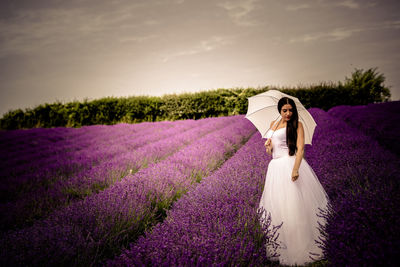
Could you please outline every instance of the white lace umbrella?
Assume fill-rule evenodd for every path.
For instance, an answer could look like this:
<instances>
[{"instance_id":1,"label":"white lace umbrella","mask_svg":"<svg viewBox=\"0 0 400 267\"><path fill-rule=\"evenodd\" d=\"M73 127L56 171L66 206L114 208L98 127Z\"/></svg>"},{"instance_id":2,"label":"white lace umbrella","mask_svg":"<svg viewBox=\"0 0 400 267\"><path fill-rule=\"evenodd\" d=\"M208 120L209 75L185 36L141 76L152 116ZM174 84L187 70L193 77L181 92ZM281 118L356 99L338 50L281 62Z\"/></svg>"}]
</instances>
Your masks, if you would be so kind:
<instances>
[{"instance_id":1,"label":"white lace umbrella","mask_svg":"<svg viewBox=\"0 0 400 267\"><path fill-rule=\"evenodd\" d=\"M312 116L298 99L298 98L288 95L277 90L269 90L265 92L248 98L248 109L245 118L249 119L255 126L261 134L262 138L266 138L266 134L270 127L269 126L272 121L280 117L277 106L280 99L285 96L294 100L298 113L299 121L301 121L303 125L304 131L305 144L312 144L312 139L316 125L316 124Z\"/></svg>"}]
</instances>

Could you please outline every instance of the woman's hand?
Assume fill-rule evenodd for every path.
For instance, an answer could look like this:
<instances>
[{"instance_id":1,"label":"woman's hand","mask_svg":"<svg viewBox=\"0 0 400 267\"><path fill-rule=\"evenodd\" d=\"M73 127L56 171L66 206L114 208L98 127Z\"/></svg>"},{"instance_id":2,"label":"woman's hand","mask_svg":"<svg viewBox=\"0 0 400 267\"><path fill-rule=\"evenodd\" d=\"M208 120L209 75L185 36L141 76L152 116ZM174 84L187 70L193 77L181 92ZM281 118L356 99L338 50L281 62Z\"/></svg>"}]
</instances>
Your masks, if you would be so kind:
<instances>
[{"instance_id":1,"label":"woman's hand","mask_svg":"<svg viewBox=\"0 0 400 267\"><path fill-rule=\"evenodd\" d=\"M299 175L298 170L293 170L292 173L292 181L296 181L298 179Z\"/></svg>"},{"instance_id":2,"label":"woman's hand","mask_svg":"<svg viewBox=\"0 0 400 267\"><path fill-rule=\"evenodd\" d=\"M266 149L266 151L268 154L272 154L272 142L270 138L268 138L264 145L265 145Z\"/></svg>"}]
</instances>

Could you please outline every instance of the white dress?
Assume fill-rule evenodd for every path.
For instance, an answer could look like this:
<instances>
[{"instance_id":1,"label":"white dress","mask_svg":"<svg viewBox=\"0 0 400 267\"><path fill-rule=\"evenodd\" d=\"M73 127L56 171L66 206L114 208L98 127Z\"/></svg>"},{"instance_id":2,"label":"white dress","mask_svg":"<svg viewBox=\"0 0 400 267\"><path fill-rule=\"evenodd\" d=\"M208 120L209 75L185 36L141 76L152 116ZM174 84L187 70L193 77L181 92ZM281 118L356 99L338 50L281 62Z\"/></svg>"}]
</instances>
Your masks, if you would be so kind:
<instances>
[{"instance_id":1,"label":"white dress","mask_svg":"<svg viewBox=\"0 0 400 267\"><path fill-rule=\"evenodd\" d=\"M259 208L263 207L267 213L271 213L272 225L278 225L283 222L282 227L278 230L279 236L277 240L280 245L277 251L280 254L279 259L280 264L289 265L304 265L305 263L312 262L309 252L315 253L322 256L322 252L318 245L314 240L319 240L318 220L324 226L325 220L317 216L318 208L325 209L329 201L328 196L319 181L315 173L303 157L298 171L299 175L298 179L293 182L291 176L296 156L290 156L286 141L286 127L274 131L270 129L267 133L267 138L270 138L273 132L272 141L272 158L268 166L263 193L259 204ZM271 248L267 247L267 254L269 257ZM312 255L314 259L319 259L320 257Z\"/></svg>"}]
</instances>

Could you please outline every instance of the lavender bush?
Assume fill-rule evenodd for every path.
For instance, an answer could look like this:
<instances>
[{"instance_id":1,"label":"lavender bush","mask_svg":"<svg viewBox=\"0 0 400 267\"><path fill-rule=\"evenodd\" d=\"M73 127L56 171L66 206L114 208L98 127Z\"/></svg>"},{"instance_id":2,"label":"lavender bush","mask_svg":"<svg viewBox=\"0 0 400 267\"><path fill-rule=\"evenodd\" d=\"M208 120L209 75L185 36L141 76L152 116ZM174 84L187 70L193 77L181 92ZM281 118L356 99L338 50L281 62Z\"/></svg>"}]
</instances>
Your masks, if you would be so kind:
<instances>
[{"instance_id":1,"label":"lavender bush","mask_svg":"<svg viewBox=\"0 0 400 267\"><path fill-rule=\"evenodd\" d=\"M400 160L396 155L380 146L377 141L344 122L319 109L310 109L311 113L316 120L317 124L313 145L307 147L306 157L318 176L332 201L330 210L322 215L328 220L326 228L322 231L326 241L322 245L328 264L334 266L395 266L397 255L396 249L400 244L400 198L399 194L400 170Z\"/></svg>"},{"instance_id":2,"label":"lavender bush","mask_svg":"<svg viewBox=\"0 0 400 267\"><path fill-rule=\"evenodd\" d=\"M394 102L389 102L356 106L339 106L331 108L328 112L329 114L341 119L353 126L359 129L365 134L374 138L383 146L387 149L400 156L400 144L399 140L400 124L400 101L392 101Z\"/></svg>"},{"instance_id":3,"label":"lavender bush","mask_svg":"<svg viewBox=\"0 0 400 267\"><path fill-rule=\"evenodd\" d=\"M50 186L54 181L67 179L73 174L89 169L103 161L107 161L119 153L132 150L148 142L137 143L136 139L154 132L159 133L154 140L162 138L161 132L175 126L170 122L157 125L147 125L133 126L126 125L102 126L91 126L77 129L71 132L72 129L67 128L62 133L62 128L48 129L33 129L21 131L4 132L0 134L1 163L0 176L2 181L0 188L2 202L11 201L26 197L31 191L44 186Z\"/></svg>"},{"instance_id":4,"label":"lavender bush","mask_svg":"<svg viewBox=\"0 0 400 267\"><path fill-rule=\"evenodd\" d=\"M7 233L0 241L0 265L89 265L95 264L120 265L155 265L159 266L176 265L218 266L225 265L270 265L263 246L268 243L273 246L276 235L274 231L265 233L259 223L259 214L256 209L262 192L269 159L259 134L255 134L239 151L235 152L248 137L255 132L255 128L239 115L237 120L220 130L211 132L158 163L150 162L148 167L131 174L102 191L54 212L46 219L37 221L33 226ZM375 139L331 114L312 107L309 111L317 123L312 146L306 145L305 157L317 175L332 201L329 210L319 214L327 219L327 226L321 229L324 241L318 240L325 254L324 265L339 266L395 266L400 237L399 157L379 144ZM233 153L233 157L220 166ZM113 259L105 262L108 257Z\"/></svg>"},{"instance_id":5,"label":"lavender bush","mask_svg":"<svg viewBox=\"0 0 400 267\"><path fill-rule=\"evenodd\" d=\"M1 259L2 263L17 265L22 264L43 265L86 265L98 262L103 258L115 254L131 240L135 239L142 234L144 230L163 218L163 214L176 199L203 177L222 164L255 130L250 123L241 116L236 116L235 121L222 129L208 134L159 163L151 163L148 168L140 170L135 175L129 175L124 179L101 192L53 213L47 219L37 222L31 227L9 233L1 240L0 247L2 252ZM26 246L32 249L25 250Z\"/></svg>"},{"instance_id":6,"label":"lavender bush","mask_svg":"<svg viewBox=\"0 0 400 267\"><path fill-rule=\"evenodd\" d=\"M385 265L390 266L395 264L396 250L399 244L400 223L399 218L399 161L397 157L383 148L374 140L320 109L312 108L310 112L316 120L317 125L312 146L307 145L305 157L315 171L332 201L332 205L328 211L321 212L317 215L326 217L328 222L325 228L320 228L323 240L315 240L323 249L326 257L319 264L335 266ZM265 238L254 238L259 233L259 228L254 219L256 215L254 207L261 197L264 173L268 163L268 156L259 155L264 151L263 142L255 136L217 172L203 180L201 184L176 202L168 213L167 219L142 236L118 257L107 263L112 266L145 266L194 265L198 266L253 265L266 265L270 261L261 250L260 241L274 240L274 233L269 233ZM241 160L236 160L242 150L249 149ZM258 185L259 189L248 187L249 181ZM246 241L237 238L237 233L247 237ZM247 243L246 250L241 246ZM253 206L251 211L247 208ZM254 253L245 254L250 251Z\"/></svg>"},{"instance_id":7,"label":"lavender bush","mask_svg":"<svg viewBox=\"0 0 400 267\"><path fill-rule=\"evenodd\" d=\"M107 161L103 157L103 162L93 167L78 173L69 178L56 181L50 186L44 187L40 187L25 197L14 202L11 202L1 205L1 210L4 215L1 220L2 224L2 229L8 229L27 224L50 213L52 210L61 205L68 205L73 199L80 199L105 188L124 177L129 173L134 173L151 162L157 162L161 160L194 140L211 131L227 125L237 119L233 117L219 118L221 119L212 118L195 121L189 121L184 124L180 122L178 125L167 130L163 131L152 129L155 133L145 136L141 136L133 135L131 145L136 144L136 150L126 151L121 147L127 144L127 142L119 144L112 149L109 146L104 148L103 154L107 154L111 150L115 155ZM162 136L167 136L167 138L159 140ZM116 153L119 148L120 154ZM153 140L154 142L148 143Z\"/></svg>"},{"instance_id":8,"label":"lavender bush","mask_svg":"<svg viewBox=\"0 0 400 267\"><path fill-rule=\"evenodd\" d=\"M26 173L33 173L33 171L42 171L44 168L49 169L48 165L58 162L65 165L70 161L79 157L83 158L94 155L93 150L95 150L131 140L134 135L138 136L155 131L160 131L165 130L175 125L171 122L164 122L159 124L149 124L151 123L133 125L125 124L121 124L110 126L99 125L93 126L88 126L76 129L66 128L55 128L47 129L39 128L24 130L20 130L1 132L0 137L1 160L0 164L1 168L0 179L11 179L17 176L19 184L21 179L20 176ZM59 167L68 170L74 168L67 165ZM27 182L32 182L34 177L28 177ZM42 180L45 177L39 176Z\"/></svg>"},{"instance_id":9,"label":"lavender bush","mask_svg":"<svg viewBox=\"0 0 400 267\"><path fill-rule=\"evenodd\" d=\"M265 252L265 244L275 246L276 231L267 233L267 228L270 224L269 217L263 230L260 225L260 214L257 210L259 199L262 193L266 170L268 163L261 139L261 135L257 132L244 146L217 171L202 180L201 184L191 190L184 196L174 203L172 209L168 211L167 219L162 223L157 225L143 236L119 257L107 264L112 266L212 266L261 265L267 263Z\"/></svg>"}]
</instances>

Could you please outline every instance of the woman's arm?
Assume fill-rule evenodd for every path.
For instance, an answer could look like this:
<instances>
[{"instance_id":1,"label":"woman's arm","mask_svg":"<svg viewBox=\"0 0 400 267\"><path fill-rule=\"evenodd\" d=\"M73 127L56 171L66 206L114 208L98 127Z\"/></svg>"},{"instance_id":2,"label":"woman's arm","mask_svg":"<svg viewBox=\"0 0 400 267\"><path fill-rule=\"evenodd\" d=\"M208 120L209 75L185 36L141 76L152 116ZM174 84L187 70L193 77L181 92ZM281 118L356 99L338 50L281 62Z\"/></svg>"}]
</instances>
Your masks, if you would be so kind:
<instances>
[{"instance_id":1,"label":"woman's arm","mask_svg":"<svg viewBox=\"0 0 400 267\"><path fill-rule=\"evenodd\" d=\"M298 126L297 133L297 149L295 162L292 173L292 180L295 181L298 177L299 176L298 172L301 162L302 159L304 155L304 130L303 126L301 122L300 121Z\"/></svg>"},{"instance_id":2,"label":"woman's arm","mask_svg":"<svg viewBox=\"0 0 400 267\"><path fill-rule=\"evenodd\" d=\"M266 152L270 155L272 155L272 142L271 138L268 138L264 145L265 145L266 149ZM270 128L268 129L271 129L274 123L274 122L273 120L270 124Z\"/></svg>"}]
</instances>

